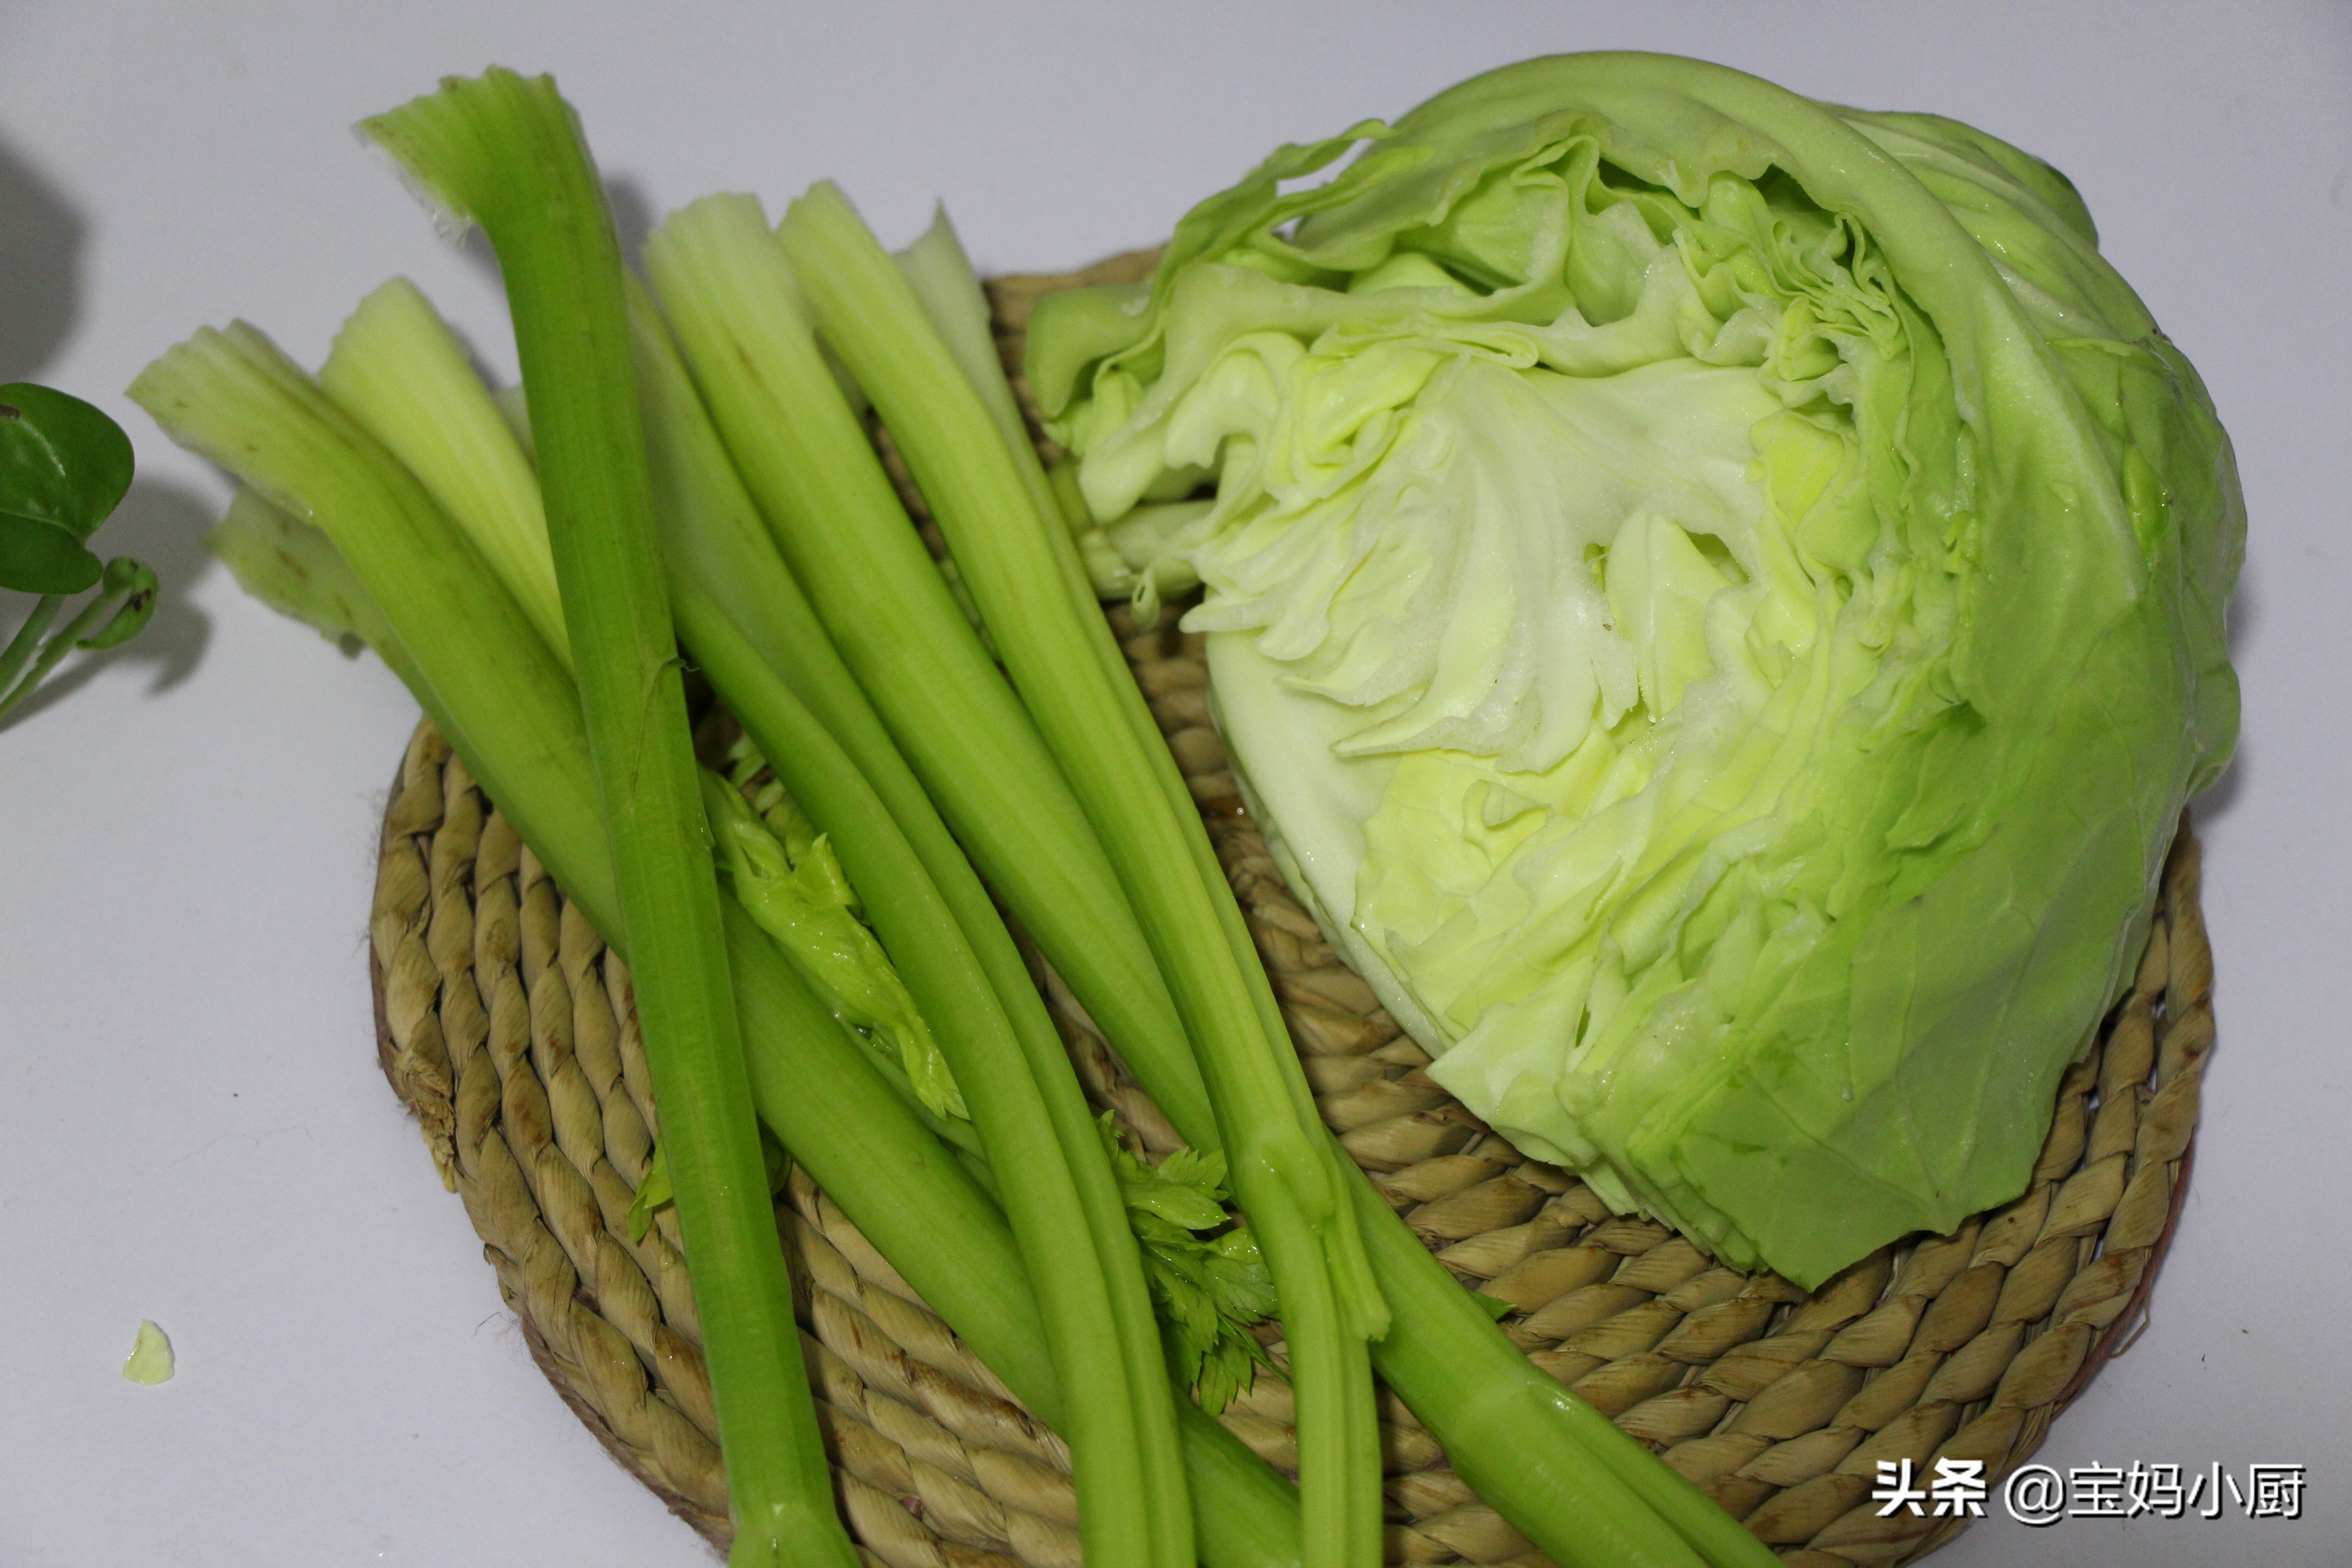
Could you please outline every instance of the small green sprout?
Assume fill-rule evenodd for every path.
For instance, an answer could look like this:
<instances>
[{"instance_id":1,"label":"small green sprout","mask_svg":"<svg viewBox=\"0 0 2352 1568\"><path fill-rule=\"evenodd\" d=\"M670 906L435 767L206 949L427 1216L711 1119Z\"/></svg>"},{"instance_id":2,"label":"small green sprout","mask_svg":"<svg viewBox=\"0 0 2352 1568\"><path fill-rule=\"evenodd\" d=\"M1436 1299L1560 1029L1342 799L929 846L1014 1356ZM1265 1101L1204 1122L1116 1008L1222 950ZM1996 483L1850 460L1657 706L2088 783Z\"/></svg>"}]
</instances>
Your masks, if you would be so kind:
<instances>
[{"instance_id":1,"label":"small green sprout","mask_svg":"<svg viewBox=\"0 0 2352 1568\"><path fill-rule=\"evenodd\" d=\"M111 419L89 403L44 386L15 382L0 386L0 587L40 596L0 654L0 719L33 692L73 647L100 650L121 644L141 630L152 616L159 586L152 571L126 556L102 562L85 542L113 511L131 484L135 461L128 437ZM52 631L68 599L93 588L97 590L60 629Z\"/></svg>"}]
</instances>

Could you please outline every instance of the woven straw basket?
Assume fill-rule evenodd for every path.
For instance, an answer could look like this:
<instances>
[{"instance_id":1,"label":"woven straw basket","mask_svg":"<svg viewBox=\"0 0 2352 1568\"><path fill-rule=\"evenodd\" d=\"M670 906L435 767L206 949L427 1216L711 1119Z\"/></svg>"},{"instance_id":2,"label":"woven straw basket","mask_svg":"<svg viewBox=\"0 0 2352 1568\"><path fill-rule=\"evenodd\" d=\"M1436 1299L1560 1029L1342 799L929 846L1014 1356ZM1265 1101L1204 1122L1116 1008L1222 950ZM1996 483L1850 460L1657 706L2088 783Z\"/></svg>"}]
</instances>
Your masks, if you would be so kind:
<instances>
[{"instance_id":1,"label":"woven straw basket","mask_svg":"<svg viewBox=\"0 0 2352 1568\"><path fill-rule=\"evenodd\" d=\"M1420 1071L1429 1060L1340 963L1287 890L1238 800L1207 712L1202 649L1169 625L1139 633L1122 608L1111 619L1192 792L1274 981L1326 1121L1407 1222L1462 1281L1514 1304L1501 1331L1802 1568L1907 1563L1949 1539L1965 1521L1878 1513L1867 1497L1883 1459L1979 1458L1994 1479L2023 1461L2095 1371L2127 1347L2180 1207L2203 1065L2215 1037L2195 844L2183 827L2137 976L2089 1055L2063 1076L2051 1133L2026 1195L1941 1237L1917 1237L1881 1249L1809 1294L1778 1277L1730 1271L1658 1224L1612 1215L1580 1181L1519 1155ZM726 1496L694 1306L670 1215L634 1243L625 1219L657 1125L626 974L427 723L411 740L386 811L371 929L381 1061L448 1186L459 1193L534 1356L561 1395L623 1464L714 1543L729 1535ZM895 1568L1076 1568L1080 1559L1066 1451L958 1341L822 1192L796 1169L776 1208L843 1513L870 1563ZM1471 1490L1400 1401L1382 1395L1390 1563L1539 1565L1549 1562ZM1048 970L1039 975L1087 1092L1162 1152L1178 1142ZM1253 1449L1286 1472L1296 1462L1288 1387L1264 1372L1223 1418ZM1066 278L1003 279L991 289L1010 362L1030 302L1053 287L1142 275L1149 253Z\"/></svg>"}]
</instances>

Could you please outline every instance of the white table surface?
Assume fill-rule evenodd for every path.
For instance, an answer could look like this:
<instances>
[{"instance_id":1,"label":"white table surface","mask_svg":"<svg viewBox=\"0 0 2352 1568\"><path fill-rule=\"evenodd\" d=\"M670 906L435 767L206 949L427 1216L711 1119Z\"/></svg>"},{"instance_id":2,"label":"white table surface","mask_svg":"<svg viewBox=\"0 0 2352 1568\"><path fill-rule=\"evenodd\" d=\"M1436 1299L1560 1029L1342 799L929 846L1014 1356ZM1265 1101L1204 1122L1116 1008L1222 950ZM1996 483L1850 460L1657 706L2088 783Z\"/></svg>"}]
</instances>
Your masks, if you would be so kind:
<instances>
[{"instance_id":1,"label":"white table surface","mask_svg":"<svg viewBox=\"0 0 2352 1568\"><path fill-rule=\"evenodd\" d=\"M2245 688L2245 734L2233 773L2200 807L2221 1024L2193 1186L2146 1334L2057 1426L2042 1456L2054 1464L2304 1462L2313 1489L2302 1521L1987 1523L1937 1561L1968 1565L2352 1563L2344 1228L2352 1099L2335 985L2346 971L2352 565L2345 528L2352 356L2352 9L2332 5L1561 4L839 5L0 0L0 379L37 376L107 405L139 443L142 477L100 544L154 563L168 597L140 643L72 670L50 702L0 734L0 1563L26 1568L98 1564L696 1564L709 1554L602 1454L534 1370L466 1221L374 1068L363 935L379 808L416 709L390 676L245 600L200 544L226 489L119 395L142 363L198 325L246 315L314 364L349 306L390 271L412 275L506 372L512 353L488 269L447 247L349 124L489 61L556 72L630 206L656 215L711 189L756 189L774 205L818 176L838 176L887 239L902 243L944 196L984 268L1055 268L1145 242L1279 142L1326 133L1511 58L1563 48L1644 47L1716 58L1832 100L1956 114L2051 158L2082 187L2116 262L2204 374L2238 447L2252 526L2232 640ZM142 1317L170 1331L181 1370L159 1389L118 1375Z\"/></svg>"}]
</instances>

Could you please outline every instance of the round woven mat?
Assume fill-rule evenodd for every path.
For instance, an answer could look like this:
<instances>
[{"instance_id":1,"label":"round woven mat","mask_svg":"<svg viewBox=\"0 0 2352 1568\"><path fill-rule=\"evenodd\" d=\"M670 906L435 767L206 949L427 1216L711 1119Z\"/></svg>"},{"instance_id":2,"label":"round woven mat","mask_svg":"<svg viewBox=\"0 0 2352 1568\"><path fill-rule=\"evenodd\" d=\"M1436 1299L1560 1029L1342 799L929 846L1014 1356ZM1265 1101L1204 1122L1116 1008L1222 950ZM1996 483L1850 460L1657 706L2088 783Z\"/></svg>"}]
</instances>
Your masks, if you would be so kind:
<instances>
[{"instance_id":1,"label":"round woven mat","mask_svg":"<svg viewBox=\"0 0 2352 1568\"><path fill-rule=\"evenodd\" d=\"M1880 1460L1975 1458L1997 1479L2032 1454L2054 1417L2130 1339L2180 1208L2203 1065L2215 1038L2195 842L2183 826L2137 976L2089 1055L2063 1078L2052 1131L2026 1195L1941 1237L1917 1237L1877 1251L1809 1294L1781 1279L1724 1269L1664 1226L1612 1214L1580 1180L1522 1157L1420 1071L1429 1061L1339 961L1286 888L1239 801L1209 716L1200 642L1166 626L1139 633L1121 608L1111 619L1197 802L1275 983L1325 1120L1388 1199L1459 1279L1514 1304L1501 1331L1803 1568L1906 1563L1948 1540L1965 1521L1877 1514L1867 1500ZM691 1293L670 1215L634 1243L625 1219L657 1124L626 974L427 722L412 738L386 810L370 931L380 1059L448 1187L459 1194L535 1358L561 1395L627 1468L714 1543L729 1534L723 1478ZM776 1210L845 1519L871 1560L897 1568L1076 1568L1080 1559L1066 1454L797 1169ZM1400 1401L1382 1396L1391 1563L1547 1563L1470 1490ZM1048 970L1040 978L1087 1090L1161 1151L1177 1141ZM1295 1468L1289 1389L1264 1372L1223 1421L1277 1469ZM1005 279L992 289L1009 353L1033 299L1055 285L1138 275L1148 255L1065 279Z\"/></svg>"}]
</instances>

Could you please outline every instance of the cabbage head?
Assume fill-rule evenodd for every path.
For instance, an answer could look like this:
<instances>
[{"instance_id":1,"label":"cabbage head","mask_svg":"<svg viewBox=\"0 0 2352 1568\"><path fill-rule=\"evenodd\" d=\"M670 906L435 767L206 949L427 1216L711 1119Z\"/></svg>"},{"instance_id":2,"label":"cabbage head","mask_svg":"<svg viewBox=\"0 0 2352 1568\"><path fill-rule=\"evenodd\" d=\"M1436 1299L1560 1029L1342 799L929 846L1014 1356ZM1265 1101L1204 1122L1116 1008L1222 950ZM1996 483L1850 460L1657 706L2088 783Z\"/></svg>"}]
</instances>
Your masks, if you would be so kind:
<instances>
[{"instance_id":1,"label":"cabbage head","mask_svg":"<svg viewBox=\"0 0 2352 1568\"><path fill-rule=\"evenodd\" d=\"M2242 547L2242 510L2228 445L2197 375L2106 262L2076 191L2042 162L1951 120L1823 105L1727 68L1651 55L1531 59L1455 86L1399 121L1283 150L1184 217L1151 283L1051 296L1034 320L1028 372L1091 511L1090 558L1144 599L1198 582L1218 721L1289 882L1433 1061L1430 1074L1528 1153L1573 1168L1613 1205L1666 1220L1726 1261L1811 1284L1906 1232L1939 1232L2022 1191L2049 1125L2056 1084L2128 975L2183 804L2225 764L2238 718L2222 619Z\"/></svg>"}]
</instances>

